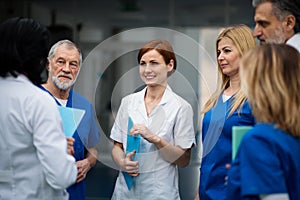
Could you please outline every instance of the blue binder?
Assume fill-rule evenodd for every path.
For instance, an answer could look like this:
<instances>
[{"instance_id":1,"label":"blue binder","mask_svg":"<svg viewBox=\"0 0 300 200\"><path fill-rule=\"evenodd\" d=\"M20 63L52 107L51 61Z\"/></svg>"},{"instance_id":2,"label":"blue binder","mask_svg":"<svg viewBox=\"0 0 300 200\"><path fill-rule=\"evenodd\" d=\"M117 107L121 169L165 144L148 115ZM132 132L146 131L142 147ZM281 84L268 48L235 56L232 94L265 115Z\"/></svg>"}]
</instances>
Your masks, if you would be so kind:
<instances>
[{"instance_id":1,"label":"blue binder","mask_svg":"<svg viewBox=\"0 0 300 200\"><path fill-rule=\"evenodd\" d=\"M75 131L78 127L85 113L85 110L78 109L74 108L59 106L58 105L59 112L62 120L63 128L64 132L66 137L72 137Z\"/></svg>"},{"instance_id":2,"label":"blue binder","mask_svg":"<svg viewBox=\"0 0 300 200\"><path fill-rule=\"evenodd\" d=\"M136 152L135 157L134 155L133 160L135 160L135 158L139 151L140 141L140 135L138 135L134 136L130 135L130 131L133 125L133 121L132 121L131 117L128 117L128 122L127 139L126 154L135 150ZM127 172L122 172L125 179L125 181L129 190L131 189L134 181L134 177L129 175Z\"/></svg>"}]
</instances>

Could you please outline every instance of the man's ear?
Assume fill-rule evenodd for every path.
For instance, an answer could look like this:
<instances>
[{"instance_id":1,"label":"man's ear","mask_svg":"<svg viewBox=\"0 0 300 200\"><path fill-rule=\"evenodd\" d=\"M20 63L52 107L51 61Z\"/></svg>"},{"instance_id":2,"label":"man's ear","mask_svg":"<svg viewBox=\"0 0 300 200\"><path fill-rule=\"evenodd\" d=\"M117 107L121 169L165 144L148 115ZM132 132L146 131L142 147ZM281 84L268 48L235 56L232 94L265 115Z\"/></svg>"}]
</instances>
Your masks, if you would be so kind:
<instances>
[{"instance_id":1,"label":"man's ear","mask_svg":"<svg viewBox=\"0 0 300 200\"><path fill-rule=\"evenodd\" d=\"M292 31L293 30L295 26L296 20L295 16L291 15L287 15L285 20L286 24L286 27L287 31Z\"/></svg>"},{"instance_id":2,"label":"man's ear","mask_svg":"<svg viewBox=\"0 0 300 200\"><path fill-rule=\"evenodd\" d=\"M49 71L50 66L50 62L48 57L47 59L46 68L47 71Z\"/></svg>"}]
</instances>

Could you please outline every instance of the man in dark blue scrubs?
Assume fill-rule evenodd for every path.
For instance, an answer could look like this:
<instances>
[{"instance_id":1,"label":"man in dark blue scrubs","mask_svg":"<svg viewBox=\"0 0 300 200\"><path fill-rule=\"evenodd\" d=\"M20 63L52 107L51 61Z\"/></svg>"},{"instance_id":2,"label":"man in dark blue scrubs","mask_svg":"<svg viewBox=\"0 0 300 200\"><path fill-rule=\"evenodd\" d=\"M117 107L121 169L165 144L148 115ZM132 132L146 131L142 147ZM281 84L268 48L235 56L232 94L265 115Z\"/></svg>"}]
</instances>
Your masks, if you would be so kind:
<instances>
[{"instance_id":1,"label":"man in dark blue scrubs","mask_svg":"<svg viewBox=\"0 0 300 200\"><path fill-rule=\"evenodd\" d=\"M75 140L74 147L76 163L78 171L77 179L76 183L67 189L70 196L69 200L85 200L86 194L86 184L85 179L88 171L96 164L97 156L97 151L95 147L99 141L99 130L96 122L94 110L92 104L85 98L72 89L72 87L75 82L80 70L82 61L82 55L78 47L72 42L68 40L62 40L53 45L49 52L47 68L48 72L48 81L40 87L49 93L55 100L58 105L63 106L81 109L86 111L83 118L73 136Z\"/></svg>"}]
</instances>

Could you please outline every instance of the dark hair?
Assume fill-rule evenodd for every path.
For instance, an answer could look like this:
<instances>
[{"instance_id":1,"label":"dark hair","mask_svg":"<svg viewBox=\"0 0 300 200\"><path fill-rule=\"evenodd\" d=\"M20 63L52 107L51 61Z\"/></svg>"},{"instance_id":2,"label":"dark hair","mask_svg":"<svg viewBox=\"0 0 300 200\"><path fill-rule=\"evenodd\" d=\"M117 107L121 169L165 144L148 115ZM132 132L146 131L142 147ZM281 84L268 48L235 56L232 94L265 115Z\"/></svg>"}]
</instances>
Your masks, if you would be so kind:
<instances>
[{"instance_id":1,"label":"dark hair","mask_svg":"<svg viewBox=\"0 0 300 200\"><path fill-rule=\"evenodd\" d=\"M7 20L0 25L0 61L1 59L0 76L5 77L10 74L16 78L19 74L24 74L30 79L32 83L36 84L40 84L42 80L41 75L42 71L45 69L48 51L49 49L50 35L47 29L34 20L27 18L12 18Z\"/></svg>"},{"instance_id":2,"label":"dark hair","mask_svg":"<svg viewBox=\"0 0 300 200\"><path fill-rule=\"evenodd\" d=\"M281 19L289 14L293 15L296 19L295 25L294 28L295 33L296 33L300 32L300 0L253 0L252 3L253 7L255 8L259 5L266 2L270 2L272 5L272 11L274 15L278 20L283 20Z\"/></svg>"},{"instance_id":3,"label":"dark hair","mask_svg":"<svg viewBox=\"0 0 300 200\"><path fill-rule=\"evenodd\" d=\"M155 50L162 55L166 64L169 64L172 59L174 61L174 65L173 70L169 75L171 75L176 69L176 67L177 63L175 54L173 49L171 45L168 41L164 40L152 40L144 45L139 51L137 59L139 63L141 58L145 53L146 53L151 50Z\"/></svg>"}]
</instances>

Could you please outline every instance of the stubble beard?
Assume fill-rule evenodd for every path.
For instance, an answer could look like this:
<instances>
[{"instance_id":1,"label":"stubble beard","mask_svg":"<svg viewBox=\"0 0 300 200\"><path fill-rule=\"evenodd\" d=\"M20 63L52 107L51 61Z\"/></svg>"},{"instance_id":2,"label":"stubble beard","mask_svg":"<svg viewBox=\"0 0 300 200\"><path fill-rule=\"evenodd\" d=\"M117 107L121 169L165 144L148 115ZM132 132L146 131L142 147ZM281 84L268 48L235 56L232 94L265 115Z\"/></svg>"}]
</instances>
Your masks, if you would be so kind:
<instances>
[{"instance_id":1,"label":"stubble beard","mask_svg":"<svg viewBox=\"0 0 300 200\"><path fill-rule=\"evenodd\" d=\"M275 29L273 34L267 39L266 38L266 43L282 44L285 43L285 33L283 27L279 26L281 27L279 27Z\"/></svg>"}]
</instances>

